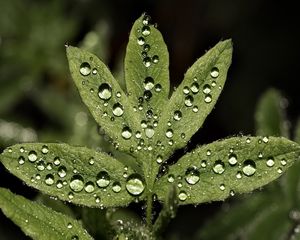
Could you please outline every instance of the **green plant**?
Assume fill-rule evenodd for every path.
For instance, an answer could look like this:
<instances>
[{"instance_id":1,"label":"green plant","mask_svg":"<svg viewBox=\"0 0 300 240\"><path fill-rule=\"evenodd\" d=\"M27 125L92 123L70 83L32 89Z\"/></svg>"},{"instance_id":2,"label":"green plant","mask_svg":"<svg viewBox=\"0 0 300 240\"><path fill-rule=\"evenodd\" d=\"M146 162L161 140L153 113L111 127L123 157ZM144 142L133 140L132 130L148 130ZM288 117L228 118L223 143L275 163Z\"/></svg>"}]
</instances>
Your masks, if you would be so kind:
<instances>
[{"instance_id":1,"label":"green plant","mask_svg":"<svg viewBox=\"0 0 300 240\"><path fill-rule=\"evenodd\" d=\"M150 19L147 15L143 15L134 23L130 36L125 59L125 81L127 91L121 88L108 69L95 55L75 47L67 46L67 53L71 73L83 101L97 122L109 137L115 149L126 154L115 157L108 154L83 147L77 147L59 143L37 143L17 144L6 149L1 155L1 161L6 168L29 185L55 198L75 204L95 208L108 208L103 219L103 214L99 217L112 229L111 233L118 239L147 239L158 238L163 228L176 213L177 205L194 204L222 200L237 193L249 192L264 185L277 178L298 158L300 147L296 143L281 137L261 137L239 136L217 141L207 145L200 146L173 162L168 161L175 150L185 147L191 137L202 125L206 117L213 108L224 85L228 68L231 62L232 48L231 40L222 41L195 62L185 75L183 81L169 99L169 60L167 48L159 31L149 23ZM92 239L78 221L41 205L12 194L9 190L1 188L0 206L5 215L12 219L28 235L35 239ZM127 206L132 202L145 203L145 223L136 220L133 227L131 221L124 221L116 217L114 208ZM153 201L161 203L163 207L157 217L153 215ZM90 219L82 217L82 222L91 228ZM93 212L86 209L86 215L94 217Z\"/></svg>"}]
</instances>

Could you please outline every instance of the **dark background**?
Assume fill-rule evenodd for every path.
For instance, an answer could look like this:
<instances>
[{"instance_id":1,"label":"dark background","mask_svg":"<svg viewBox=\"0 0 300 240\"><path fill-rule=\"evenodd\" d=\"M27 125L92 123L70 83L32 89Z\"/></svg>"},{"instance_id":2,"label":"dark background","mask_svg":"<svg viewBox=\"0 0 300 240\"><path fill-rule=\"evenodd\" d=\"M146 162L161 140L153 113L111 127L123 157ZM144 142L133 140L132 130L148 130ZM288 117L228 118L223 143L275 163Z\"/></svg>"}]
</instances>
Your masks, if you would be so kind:
<instances>
[{"instance_id":1,"label":"dark background","mask_svg":"<svg viewBox=\"0 0 300 240\"><path fill-rule=\"evenodd\" d=\"M118 57L124 51L132 24L143 12L147 12L158 25L158 29L162 32L170 54L170 64L171 86L178 86L187 68L207 50L223 39L232 38L234 45L233 61L224 90L215 108L206 121L202 129L193 137L191 146L201 143L207 143L229 135L244 134L254 134L254 111L258 100L265 90L271 87L279 89L289 101L288 116L292 125L297 120L300 104L298 93L299 45L300 39L298 19L299 13L294 1L249 0L239 1L206 0L132 1L117 0L113 1L72 0L66 1L10 1L0 0L0 74L0 102L14 91L23 93L16 100L12 100L0 109L0 120L14 121L41 132L48 129L60 129L64 127L44 113L32 99L37 87L51 87L57 90L60 94L68 96L71 83L64 51L64 43L68 42L72 45L78 45L86 34L95 28L99 21L107 21L109 28L107 64L112 68L116 66ZM202 223L218 210L220 203L197 206L185 206L180 208L176 219L172 221L167 231L169 235L177 235L178 239L183 239L200 228ZM0 166L0 186L9 188L13 191L30 198L36 193L24 186ZM19 229L0 213L0 239L25 239ZM36 40L43 36L43 28L49 29L50 21L56 31L52 33L45 33L44 39L37 43L31 39L32 22L39 22L40 31ZM44 11L39 18L30 21L35 12ZM3 149L11 143L3 140L0 146ZM21 51L27 51L24 60L19 56ZM24 79L23 75L32 76L38 81L33 81L31 77ZM54 12L49 2L53 2L56 7ZM62 140L49 137L49 141L58 141ZM44 48L54 49L49 54ZM34 62L31 66L28 61Z\"/></svg>"}]
</instances>

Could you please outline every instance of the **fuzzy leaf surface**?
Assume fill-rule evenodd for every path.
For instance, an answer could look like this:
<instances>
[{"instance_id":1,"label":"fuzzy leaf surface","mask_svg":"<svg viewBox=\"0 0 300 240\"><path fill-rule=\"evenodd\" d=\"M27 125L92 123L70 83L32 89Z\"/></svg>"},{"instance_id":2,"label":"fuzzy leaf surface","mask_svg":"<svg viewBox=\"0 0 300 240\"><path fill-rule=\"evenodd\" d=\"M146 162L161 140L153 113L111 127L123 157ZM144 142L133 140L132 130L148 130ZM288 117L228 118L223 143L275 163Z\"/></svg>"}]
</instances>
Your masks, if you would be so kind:
<instances>
[{"instance_id":1,"label":"fuzzy leaf surface","mask_svg":"<svg viewBox=\"0 0 300 240\"><path fill-rule=\"evenodd\" d=\"M133 176L134 172L131 168L127 167L109 155L91 150L84 147L75 147L64 144L56 144L31 143L27 144L15 145L5 150L0 156L1 161L6 168L13 174L24 181L28 185L37 189L49 195L55 196L64 201L69 201L74 203L91 207L106 207L127 205L135 198L126 191L126 183L127 179ZM45 145L47 148L47 153L45 153Z\"/></svg>"},{"instance_id":2,"label":"fuzzy leaf surface","mask_svg":"<svg viewBox=\"0 0 300 240\"><path fill-rule=\"evenodd\" d=\"M192 152L185 155L174 165L170 167L168 173L158 180L156 184L156 189L159 199L164 199L170 181L174 181L176 179L180 179L178 191L179 204L198 204L204 202L216 201L223 200L235 193L246 193L263 186L277 178L298 159L300 151L300 146L294 142L284 138L268 137L235 137L218 141L200 147Z\"/></svg>"},{"instance_id":3,"label":"fuzzy leaf surface","mask_svg":"<svg viewBox=\"0 0 300 240\"><path fill-rule=\"evenodd\" d=\"M22 229L25 234L33 239L40 240L55 240L76 239L89 240L93 239L83 228L81 224L77 221L72 218L57 212L53 210L38 203L30 201L23 197L14 194L8 190L0 187L0 207L4 214L9 218Z\"/></svg>"}]
</instances>

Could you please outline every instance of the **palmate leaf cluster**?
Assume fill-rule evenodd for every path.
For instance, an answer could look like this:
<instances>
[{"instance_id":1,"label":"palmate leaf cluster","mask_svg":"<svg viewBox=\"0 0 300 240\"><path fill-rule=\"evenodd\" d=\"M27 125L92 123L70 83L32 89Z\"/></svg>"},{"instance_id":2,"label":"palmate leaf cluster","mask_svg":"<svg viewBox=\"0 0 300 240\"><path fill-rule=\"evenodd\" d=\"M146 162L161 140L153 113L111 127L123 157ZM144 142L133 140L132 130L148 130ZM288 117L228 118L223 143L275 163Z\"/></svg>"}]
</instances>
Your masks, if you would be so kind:
<instances>
[{"instance_id":1,"label":"palmate leaf cluster","mask_svg":"<svg viewBox=\"0 0 300 240\"><path fill-rule=\"evenodd\" d=\"M117 157L87 148L60 143L32 143L12 145L1 154L1 162L13 174L24 181L28 185L58 199L78 205L97 208L104 208L128 206L131 202L146 202L146 227L142 222L137 229L120 221L116 222L123 227L117 228L116 235L120 240L124 237L144 239L157 237L168 220L175 216L177 205L192 204L222 200L237 193L249 192L264 185L277 178L297 160L300 148L296 143L281 137L251 137L246 136L229 138L198 147L177 160L175 164L169 165L167 161L176 149L183 148L194 134L202 125L205 119L213 108L224 86L228 69L231 63L232 49L231 40L222 41L208 51L188 69L181 84L171 94L169 79L169 58L167 48L160 33L155 26L150 23L150 16L142 15L134 24L129 37L124 64L125 87L120 86L105 64L96 56L84 50L70 46L66 48L71 74L83 101L96 121L118 151L125 153L127 157ZM25 233L35 239L91 239L92 237L82 228L80 223L39 204L31 202L20 196L13 195L9 190L1 189L0 202L2 211L23 229ZM152 205L154 199L163 205L163 209L157 219L152 219Z\"/></svg>"}]
</instances>

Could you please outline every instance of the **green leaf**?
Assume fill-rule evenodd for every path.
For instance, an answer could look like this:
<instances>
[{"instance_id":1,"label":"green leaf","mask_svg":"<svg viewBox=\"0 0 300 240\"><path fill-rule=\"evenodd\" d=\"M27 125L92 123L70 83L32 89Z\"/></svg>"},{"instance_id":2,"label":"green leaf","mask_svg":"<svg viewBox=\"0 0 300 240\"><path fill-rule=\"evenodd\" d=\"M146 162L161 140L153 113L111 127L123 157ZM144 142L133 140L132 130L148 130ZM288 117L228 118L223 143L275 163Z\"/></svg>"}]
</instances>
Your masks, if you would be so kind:
<instances>
[{"instance_id":1,"label":"green leaf","mask_svg":"<svg viewBox=\"0 0 300 240\"><path fill-rule=\"evenodd\" d=\"M178 192L179 204L198 204L204 202L223 200L229 196L238 193L242 193L249 192L266 184L277 178L298 159L300 151L300 146L293 142L284 138L266 137L235 137L224 140L217 141L207 145L200 147L192 152L185 155L174 165L169 168L168 174L157 181L155 190L159 198L163 200L169 184L176 179L182 180L178 184Z\"/></svg>"},{"instance_id":2,"label":"green leaf","mask_svg":"<svg viewBox=\"0 0 300 240\"><path fill-rule=\"evenodd\" d=\"M295 127L294 140L294 141L300 144L300 120L299 118Z\"/></svg>"},{"instance_id":3,"label":"green leaf","mask_svg":"<svg viewBox=\"0 0 300 240\"><path fill-rule=\"evenodd\" d=\"M230 39L217 44L214 48L210 49L206 54L196 61L192 67L190 67L186 73L183 81L173 94L160 119L157 131L160 134L157 135L156 141L160 141L162 146L166 147L159 150L159 154L165 159L172 154L174 150L185 146L194 133L201 127L204 121L213 108L224 86L228 69L231 63L232 51L232 44Z\"/></svg>"},{"instance_id":4,"label":"green leaf","mask_svg":"<svg viewBox=\"0 0 300 240\"><path fill-rule=\"evenodd\" d=\"M130 34L125 57L125 79L128 93L130 98L136 107L143 108L143 118L145 118L146 111L151 110L153 114L160 115L164 108L169 95L169 56L167 48L162 36L155 26L150 24L150 17L144 14L138 19L137 19L133 26Z\"/></svg>"},{"instance_id":5,"label":"green leaf","mask_svg":"<svg viewBox=\"0 0 300 240\"><path fill-rule=\"evenodd\" d=\"M67 53L71 74L83 101L97 122L105 132L105 133L111 137L114 142L114 146L119 149L134 154L133 149L138 143L138 139L134 137L140 125L139 115L134 110L126 95L103 62L98 59L95 55L81 49L69 46L67 49Z\"/></svg>"},{"instance_id":6,"label":"green leaf","mask_svg":"<svg viewBox=\"0 0 300 240\"><path fill-rule=\"evenodd\" d=\"M100 153L83 147L75 147L64 144L52 144L34 143L30 144L15 145L5 150L0 156L2 162L7 169L16 176L25 181L28 185L38 189L47 194L57 197L62 200L92 207L104 207L128 205L136 197L141 197L145 187L143 178L134 172L130 167L126 167L121 163L112 157L104 153Z\"/></svg>"},{"instance_id":7,"label":"green leaf","mask_svg":"<svg viewBox=\"0 0 300 240\"><path fill-rule=\"evenodd\" d=\"M285 110L283 104L285 100L282 96L280 92L274 89L271 89L266 92L263 95L260 99L258 105L256 109L255 117L256 127L256 135L278 136L282 136L289 137L288 131L288 127Z\"/></svg>"},{"instance_id":8,"label":"green leaf","mask_svg":"<svg viewBox=\"0 0 300 240\"><path fill-rule=\"evenodd\" d=\"M53 210L38 203L30 201L21 196L18 196L12 193L8 190L0 187L0 207L5 215L9 218L23 230L26 235L34 239L41 240L47 240L51 239L55 240L76 239L80 239L84 240L91 239L93 238L84 230L79 222L67 216L57 212L53 211Z\"/></svg>"}]
</instances>

